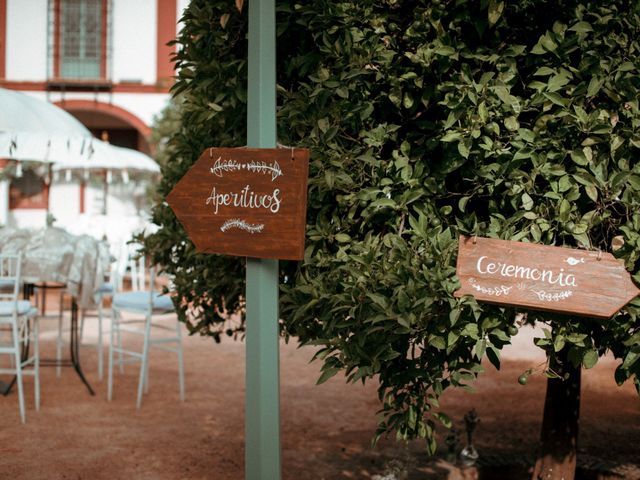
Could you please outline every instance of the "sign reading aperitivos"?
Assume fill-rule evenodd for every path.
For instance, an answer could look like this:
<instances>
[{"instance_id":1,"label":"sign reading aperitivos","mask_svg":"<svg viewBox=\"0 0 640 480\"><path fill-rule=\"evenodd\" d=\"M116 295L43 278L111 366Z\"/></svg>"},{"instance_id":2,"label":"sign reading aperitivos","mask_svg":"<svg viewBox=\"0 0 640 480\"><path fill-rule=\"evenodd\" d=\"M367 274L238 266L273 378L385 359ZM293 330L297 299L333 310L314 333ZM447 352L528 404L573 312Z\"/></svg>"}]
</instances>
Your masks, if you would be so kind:
<instances>
[{"instance_id":1,"label":"sign reading aperitivos","mask_svg":"<svg viewBox=\"0 0 640 480\"><path fill-rule=\"evenodd\" d=\"M197 161L176 185L167 197L167 201L198 250L205 253L215 253L259 258L302 259L304 254L304 239L306 220L307 186L309 151L305 149L210 148L205 150Z\"/></svg>"},{"instance_id":2,"label":"sign reading aperitivos","mask_svg":"<svg viewBox=\"0 0 640 480\"><path fill-rule=\"evenodd\" d=\"M502 305L517 306L540 310L600 318L609 318L640 293L623 264L609 253L605 253L486 238L461 236L459 242L457 274L462 287L453 294L457 297L472 295L476 300Z\"/></svg>"}]
</instances>

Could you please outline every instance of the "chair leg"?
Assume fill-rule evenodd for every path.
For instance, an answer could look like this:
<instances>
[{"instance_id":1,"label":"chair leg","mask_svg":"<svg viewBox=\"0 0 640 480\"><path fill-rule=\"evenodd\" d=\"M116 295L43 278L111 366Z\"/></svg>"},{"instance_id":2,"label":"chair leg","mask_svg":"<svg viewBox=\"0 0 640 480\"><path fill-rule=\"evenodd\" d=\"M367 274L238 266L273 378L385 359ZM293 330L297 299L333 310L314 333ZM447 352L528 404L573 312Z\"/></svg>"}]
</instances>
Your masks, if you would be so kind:
<instances>
[{"instance_id":1,"label":"chair leg","mask_svg":"<svg viewBox=\"0 0 640 480\"><path fill-rule=\"evenodd\" d=\"M184 402L185 398L184 368L183 357L182 337L182 333L181 326L179 321L176 322L177 342L176 350L178 358L179 387L180 395L180 400Z\"/></svg>"},{"instance_id":2,"label":"chair leg","mask_svg":"<svg viewBox=\"0 0 640 480\"><path fill-rule=\"evenodd\" d=\"M58 321L58 332L56 344L56 360L57 364L56 369L56 376L59 377L61 376L61 369L62 345L63 341L62 337L63 323L63 302L64 298L61 292L60 299L60 303Z\"/></svg>"},{"instance_id":3,"label":"chair leg","mask_svg":"<svg viewBox=\"0 0 640 480\"><path fill-rule=\"evenodd\" d=\"M148 394L149 388L149 362L147 362L146 371L145 369L144 378L144 394Z\"/></svg>"},{"instance_id":4,"label":"chair leg","mask_svg":"<svg viewBox=\"0 0 640 480\"><path fill-rule=\"evenodd\" d=\"M145 328L143 348L138 389L138 393L136 407L138 409L140 409L142 401L142 397L144 388L145 379L147 375L149 351L150 336L151 324L151 315L147 315L145 319Z\"/></svg>"},{"instance_id":5,"label":"chair leg","mask_svg":"<svg viewBox=\"0 0 640 480\"><path fill-rule=\"evenodd\" d=\"M119 363L120 373L123 374L124 372L124 355L122 351L122 339L121 332L118 327L116 332L117 338L117 343L119 351ZM120 313L118 311L118 322L121 318L120 317Z\"/></svg>"},{"instance_id":6,"label":"chair leg","mask_svg":"<svg viewBox=\"0 0 640 480\"><path fill-rule=\"evenodd\" d=\"M21 353L17 320L15 317L12 327L13 345L14 345L15 361L16 381L18 389L18 394L19 406L21 422L24 424L26 421L26 417L23 386L22 365Z\"/></svg>"},{"instance_id":7,"label":"chair leg","mask_svg":"<svg viewBox=\"0 0 640 480\"><path fill-rule=\"evenodd\" d=\"M103 342L102 309L102 296L98 305L98 342L97 346L98 356L98 376L100 381L104 380L103 379Z\"/></svg>"},{"instance_id":8,"label":"chair leg","mask_svg":"<svg viewBox=\"0 0 640 480\"><path fill-rule=\"evenodd\" d=\"M33 337L34 359L34 381L35 399L35 403L36 411L39 411L40 403L40 390L39 367L39 363L40 359L39 354L39 320L36 315L33 319Z\"/></svg>"},{"instance_id":9,"label":"chair leg","mask_svg":"<svg viewBox=\"0 0 640 480\"><path fill-rule=\"evenodd\" d=\"M112 318L110 332L109 354L108 357L108 384L107 399L110 401L112 398L113 374L113 364L114 332L117 327L116 311L112 309Z\"/></svg>"},{"instance_id":10,"label":"chair leg","mask_svg":"<svg viewBox=\"0 0 640 480\"><path fill-rule=\"evenodd\" d=\"M79 339L80 345L82 345L84 328L86 312L86 309L82 309L80 315L80 330Z\"/></svg>"}]
</instances>

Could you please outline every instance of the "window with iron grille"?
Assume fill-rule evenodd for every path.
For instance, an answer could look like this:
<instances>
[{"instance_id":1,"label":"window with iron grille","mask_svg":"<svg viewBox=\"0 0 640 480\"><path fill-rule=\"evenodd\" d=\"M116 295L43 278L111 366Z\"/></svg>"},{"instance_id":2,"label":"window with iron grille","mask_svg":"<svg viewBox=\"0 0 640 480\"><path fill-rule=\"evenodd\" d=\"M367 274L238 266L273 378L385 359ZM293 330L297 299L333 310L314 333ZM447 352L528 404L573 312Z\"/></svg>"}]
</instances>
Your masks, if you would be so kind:
<instances>
[{"instance_id":1,"label":"window with iron grille","mask_svg":"<svg viewBox=\"0 0 640 480\"><path fill-rule=\"evenodd\" d=\"M69 80L97 80L106 79L108 28L108 0L49 0L51 9L50 33L51 73L50 77Z\"/></svg>"}]
</instances>

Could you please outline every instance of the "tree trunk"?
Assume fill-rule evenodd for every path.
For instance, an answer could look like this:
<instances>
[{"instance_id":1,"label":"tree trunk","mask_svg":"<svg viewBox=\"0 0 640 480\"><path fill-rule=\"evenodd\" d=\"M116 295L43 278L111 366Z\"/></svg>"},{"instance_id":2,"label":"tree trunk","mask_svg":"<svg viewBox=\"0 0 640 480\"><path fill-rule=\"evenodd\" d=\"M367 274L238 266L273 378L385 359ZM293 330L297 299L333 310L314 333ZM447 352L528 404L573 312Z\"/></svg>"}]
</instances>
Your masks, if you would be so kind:
<instances>
[{"instance_id":1,"label":"tree trunk","mask_svg":"<svg viewBox=\"0 0 640 480\"><path fill-rule=\"evenodd\" d=\"M550 358L550 368L562 377L568 374L568 378L548 378L539 451L531 480L574 480L576 468L576 461L579 417L581 378L581 367L574 368L567 357L567 348L563 350Z\"/></svg>"}]
</instances>

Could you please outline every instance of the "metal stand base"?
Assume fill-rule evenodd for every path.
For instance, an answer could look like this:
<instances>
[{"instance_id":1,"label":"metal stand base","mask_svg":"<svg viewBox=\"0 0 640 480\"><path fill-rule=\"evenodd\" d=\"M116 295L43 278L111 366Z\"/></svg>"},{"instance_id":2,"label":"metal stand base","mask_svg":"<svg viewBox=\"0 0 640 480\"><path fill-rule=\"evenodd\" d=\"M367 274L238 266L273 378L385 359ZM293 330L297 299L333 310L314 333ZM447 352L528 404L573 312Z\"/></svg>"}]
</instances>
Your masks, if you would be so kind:
<instances>
[{"instance_id":1,"label":"metal stand base","mask_svg":"<svg viewBox=\"0 0 640 480\"><path fill-rule=\"evenodd\" d=\"M40 359L40 366L52 366L73 367L83 383L91 395L96 394L84 375L80 363L79 347L80 347L78 328L78 307L75 298L72 298L71 311L70 344L70 359L66 360L48 359ZM15 376L10 383L0 382L0 392L5 396L9 394L16 380ZM25 284L23 295L28 300L34 292L34 284ZM28 356L29 343L25 342L22 355L25 360ZM41 284L38 288L61 288L58 286L54 287ZM44 298L42 302L43 309L44 307Z\"/></svg>"}]
</instances>

